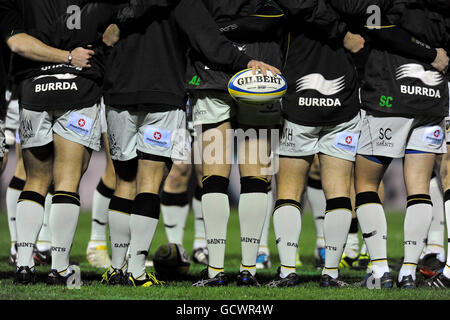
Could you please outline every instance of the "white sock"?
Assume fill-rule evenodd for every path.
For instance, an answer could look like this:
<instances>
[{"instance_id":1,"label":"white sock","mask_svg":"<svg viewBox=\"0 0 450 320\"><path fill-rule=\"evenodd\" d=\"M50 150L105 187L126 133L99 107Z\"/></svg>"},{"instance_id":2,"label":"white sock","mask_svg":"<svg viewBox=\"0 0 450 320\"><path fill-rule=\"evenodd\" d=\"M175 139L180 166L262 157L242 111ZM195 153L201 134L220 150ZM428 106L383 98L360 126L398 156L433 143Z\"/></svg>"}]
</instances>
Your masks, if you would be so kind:
<instances>
[{"instance_id":1,"label":"white sock","mask_svg":"<svg viewBox=\"0 0 450 320\"><path fill-rule=\"evenodd\" d=\"M110 202L115 190L108 188L101 179L93 195L92 214L91 234L90 239L97 242L92 244L93 247L99 244L98 241L106 242L106 230L108 219L108 210Z\"/></svg>"},{"instance_id":2,"label":"white sock","mask_svg":"<svg viewBox=\"0 0 450 320\"><path fill-rule=\"evenodd\" d=\"M276 201L273 216L274 229L281 267L280 268L280 276L283 278L296 271L296 256L301 229L302 224L301 209L300 203L293 200L286 200L282 199Z\"/></svg>"},{"instance_id":3,"label":"white sock","mask_svg":"<svg viewBox=\"0 0 450 320\"><path fill-rule=\"evenodd\" d=\"M160 199L159 195L150 193L139 193L134 200L132 213L129 220L130 232L130 246L128 266L128 272L131 273L133 277L137 279L145 274L145 263L156 229L159 220L160 212Z\"/></svg>"},{"instance_id":4,"label":"white sock","mask_svg":"<svg viewBox=\"0 0 450 320\"><path fill-rule=\"evenodd\" d=\"M438 258L441 262L445 262L444 235L445 229L444 206L444 201L442 192L439 184L439 180L436 176L430 180L430 195L433 206L432 212L433 216L428 235L427 241L427 245L424 251L425 254L432 253L436 253Z\"/></svg>"},{"instance_id":5,"label":"white sock","mask_svg":"<svg viewBox=\"0 0 450 320\"><path fill-rule=\"evenodd\" d=\"M352 208L350 198L342 197L327 200L327 207L324 222L325 250L326 250L325 261L325 265L322 274L326 274L334 278L338 278L338 268L347 238L352 218Z\"/></svg>"},{"instance_id":6,"label":"white sock","mask_svg":"<svg viewBox=\"0 0 450 320\"><path fill-rule=\"evenodd\" d=\"M110 202L108 218L111 248L111 266L117 269L121 269L125 266L130 240L130 217L132 210L133 200L126 199L113 196Z\"/></svg>"},{"instance_id":7,"label":"white sock","mask_svg":"<svg viewBox=\"0 0 450 320\"><path fill-rule=\"evenodd\" d=\"M241 177L241 193L239 203L239 215L241 242L241 251L242 257L240 269L241 272L245 270L249 271L252 275L256 275L256 262L261 236L266 218L267 210L267 180L262 178L261 177Z\"/></svg>"},{"instance_id":8,"label":"white sock","mask_svg":"<svg viewBox=\"0 0 450 320\"><path fill-rule=\"evenodd\" d=\"M53 195L51 193L47 193L45 200L45 207L43 223L41 229L39 233L38 240L36 244L38 250L42 252L51 249L51 234L49 224L49 219L51 208Z\"/></svg>"},{"instance_id":9,"label":"white sock","mask_svg":"<svg viewBox=\"0 0 450 320\"><path fill-rule=\"evenodd\" d=\"M78 221L80 206L80 199L78 194L69 192L59 191L55 191L51 208L50 217L50 227L52 238L52 259L51 268L59 272L66 270L69 266L69 260L70 254Z\"/></svg>"},{"instance_id":10,"label":"white sock","mask_svg":"<svg viewBox=\"0 0 450 320\"><path fill-rule=\"evenodd\" d=\"M445 214L447 227L448 243L448 248L450 248L450 189L445 191L444 197L445 203L444 201L445 210ZM448 252L447 254L447 258L446 265L444 269L443 274L448 278L450 278L450 255Z\"/></svg>"},{"instance_id":11,"label":"white sock","mask_svg":"<svg viewBox=\"0 0 450 320\"><path fill-rule=\"evenodd\" d=\"M170 193L163 191L161 197L161 212L163 219L166 233L169 243L183 244L183 240L184 232L187 216L189 212L189 205L187 192L179 193Z\"/></svg>"},{"instance_id":12,"label":"white sock","mask_svg":"<svg viewBox=\"0 0 450 320\"><path fill-rule=\"evenodd\" d=\"M195 221L194 222L194 238L193 249L204 248L207 246L206 242L205 227L203 215L201 199L202 195L202 189L197 186L194 197L192 200L192 208L194 212Z\"/></svg>"},{"instance_id":13,"label":"white sock","mask_svg":"<svg viewBox=\"0 0 450 320\"><path fill-rule=\"evenodd\" d=\"M17 242L16 227L16 212L17 202L26 182L16 177L13 177L7 189L6 194L6 206L8 218L8 223L10 235L11 242L13 245Z\"/></svg>"},{"instance_id":14,"label":"white sock","mask_svg":"<svg viewBox=\"0 0 450 320\"><path fill-rule=\"evenodd\" d=\"M417 264L425 244L432 218L432 203L429 195L420 194L409 196L404 224L404 261L399 273L398 279L401 281L404 276L412 275L415 280L415 276Z\"/></svg>"},{"instance_id":15,"label":"white sock","mask_svg":"<svg viewBox=\"0 0 450 320\"><path fill-rule=\"evenodd\" d=\"M306 191L307 197L311 207L313 215L316 231L316 248L324 247L325 244L324 239L324 234L323 227L325 215L326 205L326 199L319 180L308 179L308 185Z\"/></svg>"},{"instance_id":16,"label":"white sock","mask_svg":"<svg viewBox=\"0 0 450 320\"><path fill-rule=\"evenodd\" d=\"M138 278L145 273L145 261L148 255L148 252L151 245L158 222L155 218L133 214L130 216L129 223L131 236L130 241L130 249L128 267L128 272L132 274L134 278Z\"/></svg>"},{"instance_id":17,"label":"white sock","mask_svg":"<svg viewBox=\"0 0 450 320\"><path fill-rule=\"evenodd\" d=\"M29 191L23 191L20 196L17 205L16 218L17 240L17 266L27 266L31 268L34 267L33 250L38 234L43 222L44 214L44 208L45 198L41 195L35 192Z\"/></svg>"},{"instance_id":18,"label":"white sock","mask_svg":"<svg viewBox=\"0 0 450 320\"><path fill-rule=\"evenodd\" d=\"M271 188L269 188L267 194L268 203L267 207L267 211L264 225L259 247L259 252L261 252L267 255L269 255L269 251L268 242L269 234L271 223L271 218L272 216L274 203L273 202L273 192Z\"/></svg>"},{"instance_id":19,"label":"white sock","mask_svg":"<svg viewBox=\"0 0 450 320\"><path fill-rule=\"evenodd\" d=\"M230 213L229 199L227 194L227 190L229 182L228 178L212 175L203 178L203 186L202 205L209 258L208 274L211 279L224 270L225 251L226 245L228 220Z\"/></svg>"}]
</instances>

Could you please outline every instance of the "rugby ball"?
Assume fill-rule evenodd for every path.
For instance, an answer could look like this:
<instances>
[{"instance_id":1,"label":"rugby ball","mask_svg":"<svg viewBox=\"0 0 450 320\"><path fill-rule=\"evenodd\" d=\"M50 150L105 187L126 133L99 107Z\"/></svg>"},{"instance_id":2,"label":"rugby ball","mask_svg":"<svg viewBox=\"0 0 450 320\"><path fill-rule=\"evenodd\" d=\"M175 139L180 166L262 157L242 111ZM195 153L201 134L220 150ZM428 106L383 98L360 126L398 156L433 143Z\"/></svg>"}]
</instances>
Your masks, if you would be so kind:
<instances>
[{"instance_id":1,"label":"rugby ball","mask_svg":"<svg viewBox=\"0 0 450 320\"><path fill-rule=\"evenodd\" d=\"M155 253L153 258L153 262L156 273L161 277L167 279L175 279L180 277L186 275L189 269L190 265L190 259L189 255L182 245L173 243L168 243L160 246Z\"/></svg>"},{"instance_id":2,"label":"rugby ball","mask_svg":"<svg viewBox=\"0 0 450 320\"><path fill-rule=\"evenodd\" d=\"M287 90L287 84L285 79L280 75L273 75L269 70L265 77L259 69L258 69L254 75L252 69L247 69L239 72L230 79L228 86L229 93L236 101L251 104L269 104L274 102L283 97Z\"/></svg>"}]
</instances>

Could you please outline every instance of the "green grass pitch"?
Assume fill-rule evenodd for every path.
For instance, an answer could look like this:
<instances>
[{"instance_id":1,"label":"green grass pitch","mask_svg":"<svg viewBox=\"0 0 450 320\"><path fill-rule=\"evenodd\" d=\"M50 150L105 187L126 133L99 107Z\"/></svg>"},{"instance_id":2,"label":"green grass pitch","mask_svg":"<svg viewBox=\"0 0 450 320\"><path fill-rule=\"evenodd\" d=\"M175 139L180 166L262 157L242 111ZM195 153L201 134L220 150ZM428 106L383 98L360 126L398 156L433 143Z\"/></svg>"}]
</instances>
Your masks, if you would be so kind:
<instances>
[{"instance_id":1,"label":"green grass pitch","mask_svg":"<svg viewBox=\"0 0 450 320\"><path fill-rule=\"evenodd\" d=\"M424 288L413 290L372 290L354 287L339 289L321 289L318 284L320 272L314 268L315 229L311 213L304 214L300 248L301 256L304 266L296 269L303 282L295 288L238 288L234 283L222 288L195 288L190 286L204 266L192 265L186 281L172 282L162 287L137 288L127 287L110 287L99 284L103 270L90 267L86 261L85 252L90 233L90 213L81 213L70 260L80 263L84 285L79 290L62 287L48 287L43 283L50 267L37 267L39 283L28 286L17 286L12 283L14 269L7 264L10 243L6 214L0 214L0 300L145 300L203 300L207 299L222 300L358 300L446 300L450 299L450 291ZM240 240L237 211L233 210L230 217L225 265L226 271L233 280L239 271L240 257ZM402 240L403 236L403 214L395 213L387 215L388 223L388 253L391 264L399 262L403 254ZM273 277L279 264L272 227L269 244L270 244L272 268L267 270L258 270L258 277L264 284ZM193 216L192 211L187 220L184 246L191 254L193 239ZM167 241L162 222L160 222L150 252L154 253L159 246ZM364 276L364 272L343 269L340 274L351 283L357 282Z\"/></svg>"}]
</instances>

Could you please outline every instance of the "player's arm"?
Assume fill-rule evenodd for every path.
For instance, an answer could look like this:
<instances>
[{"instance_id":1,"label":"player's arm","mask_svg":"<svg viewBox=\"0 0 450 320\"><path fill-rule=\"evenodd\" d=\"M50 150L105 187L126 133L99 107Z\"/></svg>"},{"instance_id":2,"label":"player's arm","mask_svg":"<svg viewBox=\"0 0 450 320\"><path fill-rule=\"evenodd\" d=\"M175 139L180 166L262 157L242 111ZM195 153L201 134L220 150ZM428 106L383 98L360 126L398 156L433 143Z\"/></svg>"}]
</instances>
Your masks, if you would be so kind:
<instances>
[{"instance_id":1,"label":"player's arm","mask_svg":"<svg viewBox=\"0 0 450 320\"><path fill-rule=\"evenodd\" d=\"M347 34L348 30L347 24L343 21L338 13L329 5L327 0L277 0L278 3L286 15L293 19L299 19L305 22L316 31L321 33L327 36L330 41L342 41Z\"/></svg>"},{"instance_id":2,"label":"player's arm","mask_svg":"<svg viewBox=\"0 0 450 320\"><path fill-rule=\"evenodd\" d=\"M124 7L120 9L117 15L117 20L115 24L117 25L121 32L125 32L138 20L142 18L152 10L159 8L165 8L174 6L178 4L181 0L129 0L128 4Z\"/></svg>"},{"instance_id":3,"label":"player's arm","mask_svg":"<svg viewBox=\"0 0 450 320\"><path fill-rule=\"evenodd\" d=\"M372 14L373 10L367 10L373 6L377 6L380 10L380 12L385 12L392 8L393 4L393 0L329 0L329 2L334 9L340 13L353 17L367 17Z\"/></svg>"},{"instance_id":4,"label":"player's arm","mask_svg":"<svg viewBox=\"0 0 450 320\"><path fill-rule=\"evenodd\" d=\"M44 62L63 63L68 63L70 52L54 48L47 45L41 41L25 33L22 17L12 1L6 0L2 0L0 3L0 32L1 38L5 40L11 51L32 60ZM72 54L72 64L79 66L87 66L89 60L87 51L81 48L73 51Z\"/></svg>"},{"instance_id":5,"label":"player's arm","mask_svg":"<svg viewBox=\"0 0 450 320\"><path fill-rule=\"evenodd\" d=\"M259 61L252 60L252 58L238 50L218 29L216 23L202 1L196 0L182 0L175 10L175 16L177 23L188 39L190 45L193 49L201 54L212 63L226 68L235 72L247 68L251 68L255 70L258 68L265 74L266 70L270 70L274 74L281 73L278 69Z\"/></svg>"},{"instance_id":6,"label":"player's arm","mask_svg":"<svg viewBox=\"0 0 450 320\"><path fill-rule=\"evenodd\" d=\"M52 46L64 49L68 49L76 47L85 47L96 44L100 41L104 32L112 21L115 19L119 6L113 3L98 1L93 2L89 2L82 7L80 13L80 26L77 28L70 28L70 19L72 18L72 14L65 14L58 19L45 30L41 30L39 34L40 39Z\"/></svg>"},{"instance_id":7,"label":"player's arm","mask_svg":"<svg viewBox=\"0 0 450 320\"><path fill-rule=\"evenodd\" d=\"M236 18L226 21L221 21L217 22L220 31L229 39L236 42L244 42L250 39L253 41L260 39L267 39L269 34L274 34L274 30L280 29L284 19L284 14L281 8L272 0L264 0L259 3L255 12L248 16L234 17Z\"/></svg>"},{"instance_id":8,"label":"player's arm","mask_svg":"<svg viewBox=\"0 0 450 320\"><path fill-rule=\"evenodd\" d=\"M376 45L389 51L400 55L426 63L432 64L434 68L442 72L446 70L448 66L448 60L447 53L442 49L435 49L426 44L421 42L405 30L395 25L390 24L387 19L382 19L382 25L378 26L365 26L367 34Z\"/></svg>"}]
</instances>

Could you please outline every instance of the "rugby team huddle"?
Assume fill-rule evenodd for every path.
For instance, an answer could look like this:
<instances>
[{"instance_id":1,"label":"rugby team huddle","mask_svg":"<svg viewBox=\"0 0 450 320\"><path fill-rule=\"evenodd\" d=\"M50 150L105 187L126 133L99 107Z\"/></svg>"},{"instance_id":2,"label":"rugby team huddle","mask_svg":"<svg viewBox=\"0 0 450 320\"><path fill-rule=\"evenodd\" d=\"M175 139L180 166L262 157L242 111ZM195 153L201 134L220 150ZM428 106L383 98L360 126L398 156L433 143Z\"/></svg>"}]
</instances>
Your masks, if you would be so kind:
<instances>
[{"instance_id":1,"label":"rugby team huddle","mask_svg":"<svg viewBox=\"0 0 450 320\"><path fill-rule=\"evenodd\" d=\"M129 0L100 1L77 0L0 0L0 32L14 54L10 69L17 92L20 109L19 135L26 180L18 198L15 217L17 254L15 284L35 283L35 245L44 220L45 198L53 184L48 224L51 235L51 268L47 284L65 284L74 271L69 260L80 208L79 183L88 166L92 151L101 148L102 120L100 99L104 99L107 139L115 174L108 214L112 255L110 267L103 276L103 283L146 287L161 284L154 274L146 272L146 260L163 205L170 203L186 204L184 198L169 190L162 197L160 190L168 174L181 163L191 163L195 152L199 152L197 200L201 207L199 219L203 224L208 265L194 286L222 286L231 282L224 269L227 228L230 212L228 191L231 165L227 155L234 142L230 129L280 130L279 150L271 156L279 162L278 170L269 173L264 162L248 163L245 156L257 147L273 144L267 134L241 140L237 148L241 188L238 208L242 259L236 282L238 286L260 286L256 274L258 253L269 210L271 211L280 264L276 277L266 285L273 287L295 286L301 282L295 268L302 223L303 197L311 166L316 159L320 165L320 182L326 199L322 244L324 257L320 287L348 287L339 275L339 267L355 212L371 261L371 270L359 284L367 288L376 279L382 288L415 288L417 265L426 244L433 214L430 193L430 182L436 162L442 160L441 168L447 169L446 118L449 114L448 59L446 49L450 48L450 3L445 0ZM407 203L404 225L404 258L398 276L394 278L388 264L386 219L379 192L381 180L392 159L403 158ZM282 74L288 83L287 93L279 103L256 106L237 103L227 92L228 81L235 73L248 68L256 72ZM429 286L447 289L450 285L450 261L424 283ZM450 208L450 179L446 170L441 170L448 227ZM272 181L277 186L273 212L268 194Z\"/></svg>"}]
</instances>

